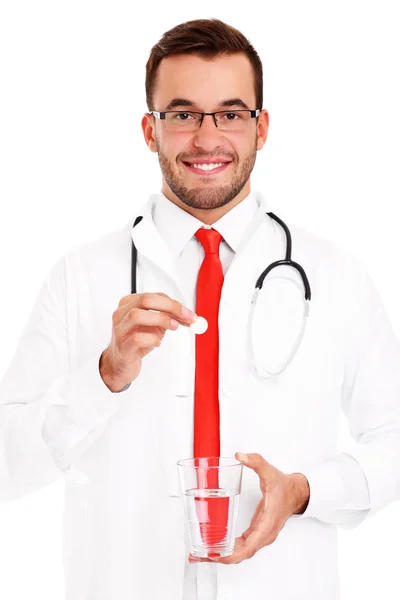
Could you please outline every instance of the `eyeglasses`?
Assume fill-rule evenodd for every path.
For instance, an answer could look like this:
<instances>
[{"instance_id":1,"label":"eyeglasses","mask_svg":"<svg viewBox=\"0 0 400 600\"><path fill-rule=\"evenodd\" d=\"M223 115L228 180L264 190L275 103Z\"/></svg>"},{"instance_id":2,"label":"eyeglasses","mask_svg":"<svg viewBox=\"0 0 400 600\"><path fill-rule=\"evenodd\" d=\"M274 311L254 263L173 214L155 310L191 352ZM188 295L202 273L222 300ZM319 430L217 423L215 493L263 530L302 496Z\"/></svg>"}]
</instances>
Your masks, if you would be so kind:
<instances>
[{"instance_id":1,"label":"eyeglasses","mask_svg":"<svg viewBox=\"0 0 400 600\"><path fill-rule=\"evenodd\" d=\"M252 119L258 117L260 113L260 109L254 110L242 110L220 111L211 113L180 111L165 111L161 112L155 111L150 111L150 113L160 120L164 120L166 129L173 131L196 131L201 127L204 116L208 115L213 116L215 125L220 131L230 131L235 132L244 131L248 129Z\"/></svg>"}]
</instances>

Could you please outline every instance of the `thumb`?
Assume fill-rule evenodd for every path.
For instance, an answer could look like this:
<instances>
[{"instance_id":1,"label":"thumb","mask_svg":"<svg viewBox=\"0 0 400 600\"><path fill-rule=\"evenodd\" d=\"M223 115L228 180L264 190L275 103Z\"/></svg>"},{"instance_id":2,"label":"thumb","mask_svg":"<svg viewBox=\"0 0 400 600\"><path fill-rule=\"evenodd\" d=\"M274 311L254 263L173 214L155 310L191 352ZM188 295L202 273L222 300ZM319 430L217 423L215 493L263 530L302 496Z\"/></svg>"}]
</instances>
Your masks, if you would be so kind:
<instances>
[{"instance_id":1,"label":"thumb","mask_svg":"<svg viewBox=\"0 0 400 600\"><path fill-rule=\"evenodd\" d=\"M239 461L245 463L248 459L248 454L243 453L239 452L236 452L235 454L235 458Z\"/></svg>"},{"instance_id":2,"label":"thumb","mask_svg":"<svg viewBox=\"0 0 400 600\"><path fill-rule=\"evenodd\" d=\"M235 458L241 462L246 466L253 469L258 475L260 479L264 478L267 474L268 467L270 466L268 462L258 453L252 453L244 454L246 453L235 452Z\"/></svg>"}]
</instances>

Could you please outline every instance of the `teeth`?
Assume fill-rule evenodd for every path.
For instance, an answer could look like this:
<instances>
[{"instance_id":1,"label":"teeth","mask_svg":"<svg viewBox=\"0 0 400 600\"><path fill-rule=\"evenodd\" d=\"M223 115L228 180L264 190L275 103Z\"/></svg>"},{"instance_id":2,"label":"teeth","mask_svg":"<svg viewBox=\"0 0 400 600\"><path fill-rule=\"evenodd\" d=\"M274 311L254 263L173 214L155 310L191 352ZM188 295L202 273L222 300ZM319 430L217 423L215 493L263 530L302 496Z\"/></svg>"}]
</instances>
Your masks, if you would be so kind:
<instances>
[{"instance_id":1,"label":"teeth","mask_svg":"<svg viewBox=\"0 0 400 600\"><path fill-rule=\"evenodd\" d=\"M211 170L221 166L226 163L219 163L201 164L197 164L193 163L192 166L199 169L204 170Z\"/></svg>"}]
</instances>

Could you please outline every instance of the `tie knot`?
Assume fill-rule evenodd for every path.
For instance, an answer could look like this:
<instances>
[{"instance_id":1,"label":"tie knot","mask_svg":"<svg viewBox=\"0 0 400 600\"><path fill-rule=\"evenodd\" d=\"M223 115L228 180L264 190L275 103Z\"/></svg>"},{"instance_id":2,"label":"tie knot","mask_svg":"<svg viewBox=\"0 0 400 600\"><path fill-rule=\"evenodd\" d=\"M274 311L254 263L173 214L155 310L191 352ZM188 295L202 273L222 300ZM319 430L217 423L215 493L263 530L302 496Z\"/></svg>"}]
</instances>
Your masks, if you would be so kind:
<instances>
[{"instance_id":1,"label":"tie knot","mask_svg":"<svg viewBox=\"0 0 400 600\"><path fill-rule=\"evenodd\" d=\"M195 236L201 243L203 247L206 254L212 253L219 254L219 249L220 243L222 239L222 235L214 229L201 228L196 231Z\"/></svg>"}]
</instances>

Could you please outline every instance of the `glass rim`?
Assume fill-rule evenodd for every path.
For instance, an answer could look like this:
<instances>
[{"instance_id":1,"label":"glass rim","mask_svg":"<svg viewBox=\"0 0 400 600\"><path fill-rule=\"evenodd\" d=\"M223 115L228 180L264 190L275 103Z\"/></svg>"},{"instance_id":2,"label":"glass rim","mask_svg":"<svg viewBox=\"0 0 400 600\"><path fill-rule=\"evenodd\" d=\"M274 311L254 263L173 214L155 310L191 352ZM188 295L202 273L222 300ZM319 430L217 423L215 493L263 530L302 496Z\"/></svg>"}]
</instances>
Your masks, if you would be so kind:
<instances>
[{"instance_id":1,"label":"glass rim","mask_svg":"<svg viewBox=\"0 0 400 600\"><path fill-rule=\"evenodd\" d=\"M235 467L239 466L243 466L244 462L238 461L234 458L228 457L210 457L188 458L177 461L177 466L182 467L187 467L197 469L215 469ZM223 465L205 465L183 464L185 463L189 463L189 461L201 460L202 459L219 459L219 460L223 459L228 460L232 462L232 464Z\"/></svg>"}]
</instances>

